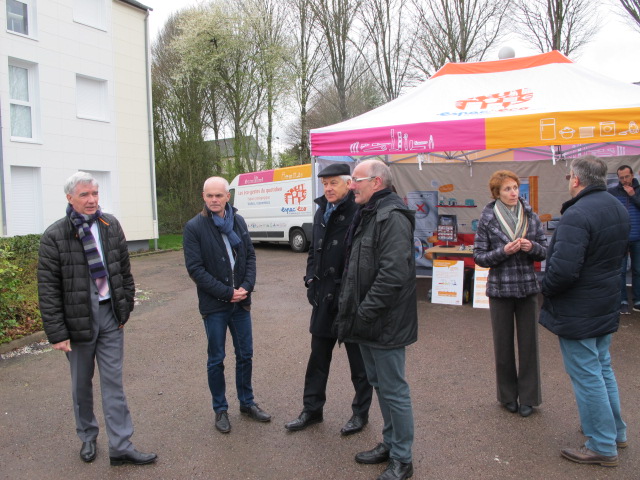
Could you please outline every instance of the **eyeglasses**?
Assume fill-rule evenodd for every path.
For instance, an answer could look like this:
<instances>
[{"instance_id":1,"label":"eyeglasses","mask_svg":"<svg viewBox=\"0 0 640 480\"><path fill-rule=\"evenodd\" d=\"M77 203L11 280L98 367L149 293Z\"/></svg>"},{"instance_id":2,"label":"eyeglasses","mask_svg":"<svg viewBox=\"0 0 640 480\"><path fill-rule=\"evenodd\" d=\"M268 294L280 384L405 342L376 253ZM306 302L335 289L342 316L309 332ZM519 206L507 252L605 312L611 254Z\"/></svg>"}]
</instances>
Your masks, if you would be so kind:
<instances>
[{"instance_id":1,"label":"eyeglasses","mask_svg":"<svg viewBox=\"0 0 640 480\"><path fill-rule=\"evenodd\" d=\"M378 177L374 176L370 176L368 177L362 177L358 178L356 177L352 177L352 181L356 183L359 183L366 180L372 180Z\"/></svg>"},{"instance_id":2,"label":"eyeglasses","mask_svg":"<svg viewBox=\"0 0 640 480\"><path fill-rule=\"evenodd\" d=\"M565 177L567 181L571 179L573 175L571 174L567 174Z\"/></svg>"}]
</instances>

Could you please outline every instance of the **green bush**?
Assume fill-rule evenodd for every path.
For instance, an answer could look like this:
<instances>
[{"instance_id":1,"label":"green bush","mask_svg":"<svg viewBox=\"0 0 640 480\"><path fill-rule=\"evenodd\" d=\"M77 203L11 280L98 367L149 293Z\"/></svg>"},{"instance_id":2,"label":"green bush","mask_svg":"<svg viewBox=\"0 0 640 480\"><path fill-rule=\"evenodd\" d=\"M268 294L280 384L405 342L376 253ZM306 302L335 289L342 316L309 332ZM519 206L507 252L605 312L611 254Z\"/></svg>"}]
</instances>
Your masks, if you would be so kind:
<instances>
[{"instance_id":1,"label":"green bush","mask_svg":"<svg viewBox=\"0 0 640 480\"><path fill-rule=\"evenodd\" d=\"M36 276L40 235L27 235L4 238L0 238L0 343L5 343L11 340L42 330L41 318L38 306L37 287L37 280Z\"/></svg>"}]
</instances>

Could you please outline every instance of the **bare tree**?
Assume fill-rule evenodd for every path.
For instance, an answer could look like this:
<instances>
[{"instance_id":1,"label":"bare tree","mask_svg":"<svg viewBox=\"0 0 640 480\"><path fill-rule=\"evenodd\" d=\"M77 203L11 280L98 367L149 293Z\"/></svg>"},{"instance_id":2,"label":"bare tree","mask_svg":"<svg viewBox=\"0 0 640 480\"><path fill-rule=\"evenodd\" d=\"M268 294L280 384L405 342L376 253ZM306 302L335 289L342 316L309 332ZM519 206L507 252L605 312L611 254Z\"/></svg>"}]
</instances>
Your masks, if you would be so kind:
<instances>
[{"instance_id":1,"label":"bare tree","mask_svg":"<svg viewBox=\"0 0 640 480\"><path fill-rule=\"evenodd\" d=\"M504 35L504 24L511 11L512 0L413 0L419 24L418 43L414 66L428 78L447 62L482 61L486 54Z\"/></svg>"},{"instance_id":2,"label":"bare tree","mask_svg":"<svg viewBox=\"0 0 640 480\"><path fill-rule=\"evenodd\" d=\"M593 37L598 29L598 16L596 10L598 4L592 0L517 0L515 22L516 32L523 40L541 52L557 50L568 56L576 55Z\"/></svg>"},{"instance_id":3,"label":"bare tree","mask_svg":"<svg viewBox=\"0 0 640 480\"><path fill-rule=\"evenodd\" d=\"M369 47L363 53L363 57L373 75L374 79L385 96L386 101L390 101L398 97L410 79L410 66L417 34L415 22L411 24L406 18L410 13L407 8L408 0L369 0L362 5L361 18L365 33L362 43Z\"/></svg>"},{"instance_id":4,"label":"bare tree","mask_svg":"<svg viewBox=\"0 0 640 480\"><path fill-rule=\"evenodd\" d=\"M626 13L628 18L633 22L635 27L640 31L640 0L619 0L621 5Z\"/></svg>"},{"instance_id":5,"label":"bare tree","mask_svg":"<svg viewBox=\"0 0 640 480\"><path fill-rule=\"evenodd\" d=\"M201 206L200 192L203 179L209 176L216 170L216 166L208 154L203 138L206 127L205 114L206 95L201 87L201 71L192 70L185 74L186 67L175 47L175 40L181 33L179 26L180 18L185 14L181 12L175 15L168 21L152 48L152 82L154 137L159 217L161 232L177 233L181 231L183 225Z\"/></svg>"},{"instance_id":6,"label":"bare tree","mask_svg":"<svg viewBox=\"0 0 640 480\"><path fill-rule=\"evenodd\" d=\"M276 0L244 0L242 8L250 23L253 40L259 47L256 58L261 80L259 87L264 91L265 98L264 111L257 111L254 120L254 129L257 139L261 128L260 116L265 112L267 118L266 135L267 153L266 168L271 168L273 164L272 144L273 140L274 116L277 104L288 88L288 76L285 70L285 64L288 52L285 38L286 18L285 5Z\"/></svg>"},{"instance_id":7,"label":"bare tree","mask_svg":"<svg viewBox=\"0 0 640 480\"><path fill-rule=\"evenodd\" d=\"M294 33L292 35L293 48L288 58L295 86L294 91L297 103L299 116L299 124L290 129L295 132L293 143L300 147L301 152L304 157L304 163L308 163L309 155L307 113L312 92L315 87L324 51L322 44L314 35L314 20L310 5L316 0L289 0L289 6L292 12L290 20L291 29Z\"/></svg>"},{"instance_id":8,"label":"bare tree","mask_svg":"<svg viewBox=\"0 0 640 480\"><path fill-rule=\"evenodd\" d=\"M346 97L347 107L348 111L354 116L365 113L385 103L385 100L376 81L370 73L366 73L358 78L353 84ZM331 85L327 84L324 90L318 93L315 97L315 101L308 114L308 124L310 129L317 128L336 123L342 121L340 112L336 107L337 103L336 98L338 93Z\"/></svg>"},{"instance_id":9,"label":"bare tree","mask_svg":"<svg viewBox=\"0 0 640 480\"><path fill-rule=\"evenodd\" d=\"M323 41L326 47L326 60L337 95L338 107L342 120L347 120L350 116L347 106L347 93L362 73L359 61L358 63L359 54L351 41L351 35L355 34L353 27L363 1L364 0L316 0L309 2L309 7L313 13L318 26L323 36Z\"/></svg>"},{"instance_id":10,"label":"bare tree","mask_svg":"<svg viewBox=\"0 0 640 480\"><path fill-rule=\"evenodd\" d=\"M233 136L234 161L225 168L230 176L255 169L257 165L257 158L251 153L256 152L247 133L256 115L263 108L264 96L259 58L261 46L256 43L251 20L237 4L228 4L221 1L214 1L199 9L185 19L185 24L180 40L180 51L187 66L204 71L203 77L221 87L218 91L223 102Z\"/></svg>"}]
</instances>

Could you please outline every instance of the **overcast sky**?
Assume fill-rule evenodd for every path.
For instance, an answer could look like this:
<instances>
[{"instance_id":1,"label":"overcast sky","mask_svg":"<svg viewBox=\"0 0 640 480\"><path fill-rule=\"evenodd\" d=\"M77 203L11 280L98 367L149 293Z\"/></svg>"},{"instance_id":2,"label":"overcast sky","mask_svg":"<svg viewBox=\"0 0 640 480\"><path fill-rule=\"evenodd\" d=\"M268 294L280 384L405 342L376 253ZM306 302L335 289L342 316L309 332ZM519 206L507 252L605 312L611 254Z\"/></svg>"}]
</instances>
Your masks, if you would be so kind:
<instances>
[{"instance_id":1,"label":"overcast sky","mask_svg":"<svg viewBox=\"0 0 640 480\"><path fill-rule=\"evenodd\" d=\"M573 60L585 67L625 82L640 82L640 32L633 29L616 15L611 13L606 15L602 12L613 9L602 5L601 10L602 18L601 29L595 38L582 52L579 58ZM172 13L188 6L198 4L203 0L142 0L140 2L154 9L150 14L151 39L154 40L158 32ZM538 53L533 50L529 50L513 42L508 44L514 48L517 57L532 55ZM497 60L497 51L494 58L487 58L484 60ZM608 0L612 2L616 0Z\"/></svg>"}]
</instances>

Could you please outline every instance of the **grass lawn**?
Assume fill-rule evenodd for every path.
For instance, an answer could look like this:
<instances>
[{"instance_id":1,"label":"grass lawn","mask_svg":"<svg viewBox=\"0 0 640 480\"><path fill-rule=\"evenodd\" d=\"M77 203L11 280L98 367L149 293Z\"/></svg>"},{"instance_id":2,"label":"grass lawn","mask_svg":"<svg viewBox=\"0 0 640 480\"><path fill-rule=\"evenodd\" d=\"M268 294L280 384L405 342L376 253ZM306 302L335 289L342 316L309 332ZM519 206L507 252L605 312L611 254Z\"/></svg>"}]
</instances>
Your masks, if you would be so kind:
<instances>
[{"instance_id":1,"label":"grass lawn","mask_svg":"<svg viewBox=\"0 0 640 480\"><path fill-rule=\"evenodd\" d=\"M160 235L158 242L158 249L163 250L178 250L182 249L182 235L174 234L167 234L165 235ZM149 240L149 250L152 250L154 247L154 240Z\"/></svg>"}]
</instances>

